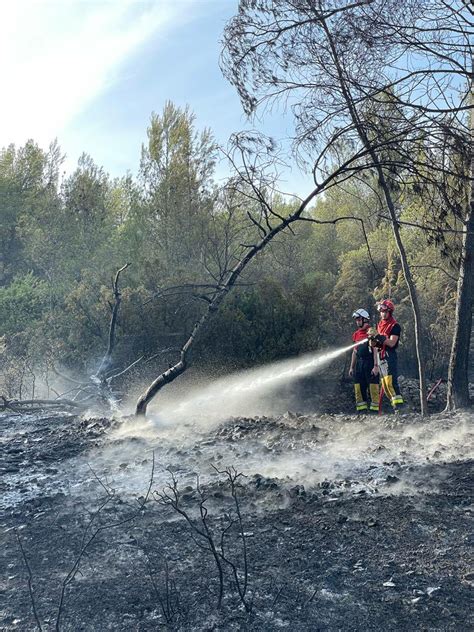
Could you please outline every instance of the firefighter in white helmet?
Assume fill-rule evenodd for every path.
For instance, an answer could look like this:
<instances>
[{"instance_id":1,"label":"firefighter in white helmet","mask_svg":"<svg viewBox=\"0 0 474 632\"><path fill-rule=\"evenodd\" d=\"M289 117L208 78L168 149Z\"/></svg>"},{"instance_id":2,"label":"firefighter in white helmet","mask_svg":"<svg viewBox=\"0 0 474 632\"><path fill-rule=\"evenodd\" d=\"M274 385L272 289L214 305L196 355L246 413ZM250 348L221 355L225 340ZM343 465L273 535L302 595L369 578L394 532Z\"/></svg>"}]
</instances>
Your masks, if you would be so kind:
<instances>
[{"instance_id":1,"label":"firefighter in white helmet","mask_svg":"<svg viewBox=\"0 0 474 632\"><path fill-rule=\"evenodd\" d=\"M358 342L362 343L353 349L352 354L349 372L349 376L353 378L354 382L355 401L357 413L362 414L369 412L378 413L379 405L379 380L378 375L374 375L374 358L375 350L366 342L368 337L368 331L370 328L370 314L364 309L358 309L353 312L352 316L355 321L357 328L352 337L354 343Z\"/></svg>"}]
</instances>

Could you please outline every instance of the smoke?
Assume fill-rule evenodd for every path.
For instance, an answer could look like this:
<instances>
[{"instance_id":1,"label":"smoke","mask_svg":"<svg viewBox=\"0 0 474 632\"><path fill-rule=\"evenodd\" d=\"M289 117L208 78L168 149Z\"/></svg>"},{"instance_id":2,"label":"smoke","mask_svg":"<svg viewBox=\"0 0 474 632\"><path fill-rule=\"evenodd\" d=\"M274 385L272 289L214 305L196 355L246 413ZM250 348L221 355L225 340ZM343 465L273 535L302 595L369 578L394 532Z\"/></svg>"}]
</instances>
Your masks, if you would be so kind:
<instances>
[{"instance_id":1,"label":"smoke","mask_svg":"<svg viewBox=\"0 0 474 632\"><path fill-rule=\"evenodd\" d=\"M112 431L103 444L77 456L63 456L50 473L36 460L31 468L16 468L14 472L5 474L2 505L6 507L39 495L67 494L73 502L94 503L103 491L99 480L115 490L120 498L135 498L146 493L154 460L153 489L162 489L169 483L171 470L182 488L195 484L197 474L204 485L217 477L213 465L221 470L232 465L250 482L257 476L277 479L279 490L299 484L320 494L322 488L332 498L344 493L393 494L407 493L417 495L442 490L444 478L450 474L449 464L461 464L474 458L473 414L439 415L422 420L418 415L361 417L345 415L316 414L304 416L288 414L272 417L237 418L217 425L207 432L196 432L191 424L177 432L176 428L164 427L142 420L136 421L123 431ZM4 451L11 442L42 441L47 453L58 439L52 415L47 420L37 415L30 415L19 420L13 416L4 416ZM66 447L70 442L66 419L56 414L66 433ZM263 502L272 502L264 493Z\"/></svg>"},{"instance_id":2,"label":"smoke","mask_svg":"<svg viewBox=\"0 0 474 632\"><path fill-rule=\"evenodd\" d=\"M397 418L389 416L356 418L342 415L317 415L299 416L283 414L299 379L319 372L356 345L344 347L294 358L237 373L212 381L202 381L192 386L184 382L160 393L155 406L150 406L148 421L131 419L121 424L110 436L111 444L102 451L98 468L118 480L117 485L135 486L147 479L151 454L154 449L157 460L155 473L157 486L165 485L169 477L168 466L185 484L193 484L197 472L205 479L213 476L212 464L222 467L233 465L248 476L257 474L311 487L328 480L337 481L351 480L351 486L372 491L391 476L390 493L413 492L434 485L436 481L419 481L412 468L423 470L425 464L463 460L472 457L472 433L467 418L432 417L427 420L408 416Z\"/></svg>"},{"instance_id":3,"label":"smoke","mask_svg":"<svg viewBox=\"0 0 474 632\"><path fill-rule=\"evenodd\" d=\"M441 473L448 471L442 465L474 459L472 414L436 415L424 419L417 415L361 417L346 415L281 413L285 397L296 387L296 380L316 372L351 348L346 347L271 364L253 370L238 373L185 390L183 386L170 390L150 419L125 419L108 433L106 442L84 455L63 460L56 476L42 476L43 493L63 490L73 496L90 499L99 486L97 478L114 488L118 494L137 496L146 492L154 457L154 489L160 489L170 481L170 469L183 485L194 485L198 473L203 484L215 478L214 466L222 469L231 465L251 479L256 475L278 479L282 487L300 484L311 489L330 482L331 493L342 493L346 490L370 493L415 493L431 491L442 485ZM12 484L38 475L24 469L13 475ZM32 418L27 425L43 427L41 419ZM12 421L12 437L19 430Z\"/></svg>"},{"instance_id":4,"label":"smoke","mask_svg":"<svg viewBox=\"0 0 474 632\"><path fill-rule=\"evenodd\" d=\"M293 450L283 452L274 458L261 461L262 473L268 476L288 476L310 484L337 477L345 477L367 479L368 472L372 472L371 477L376 479L382 470L385 474L391 467L421 467L429 463L440 463L467 460L474 458L472 418L435 416L424 422L416 416L416 423L409 423L410 416L395 419L391 416L378 416L361 419L352 417L326 416L313 416L314 423L318 424L320 439L311 445L303 435L300 441L293 441Z\"/></svg>"},{"instance_id":5,"label":"smoke","mask_svg":"<svg viewBox=\"0 0 474 632\"><path fill-rule=\"evenodd\" d=\"M215 478L213 465L221 469L231 465L251 480L254 475L277 479L284 488L299 484L308 489L318 489L329 481L331 493L358 492L385 494L417 494L435 492L442 483L447 470L437 466L474 459L472 416L433 416L426 420L414 415L397 418L388 415L363 418L340 415L320 415L296 416L286 414L273 418L235 419L216 426L208 432L195 432L191 424L180 433L142 421L136 425L134 437L130 438L131 429L113 434L110 443L88 455L87 465L81 458L73 466L74 478L90 477L89 464L101 479L105 479L121 494L140 495L148 484L153 452L155 456L154 490L162 488L170 481L170 469L182 485L194 485L198 473L203 485Z\"/></svg>"}]
</instances>

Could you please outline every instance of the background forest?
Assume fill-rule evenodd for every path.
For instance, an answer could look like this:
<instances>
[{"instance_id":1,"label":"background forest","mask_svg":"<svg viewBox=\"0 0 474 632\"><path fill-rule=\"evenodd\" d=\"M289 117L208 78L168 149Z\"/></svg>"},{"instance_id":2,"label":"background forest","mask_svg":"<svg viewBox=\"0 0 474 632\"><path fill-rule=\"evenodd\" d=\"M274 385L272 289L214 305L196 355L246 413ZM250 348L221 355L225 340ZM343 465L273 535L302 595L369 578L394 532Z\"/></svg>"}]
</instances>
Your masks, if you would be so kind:
<instances>
[{"instance_id":1,"label":"background forest","mask_svg":"<svg viewBox=\"0 0 474 632\"><path fill-rule=\"evenodd\" d=\"M89 155L82 155L76 170L66 177L62 172L63 153L56 142L45 151L32 140L22 147L8 146L0 152L0 314L1 392L8 397L29 397L54 384L54 370L85 376L95 372L105 352L113 298L112 280L119 267L131 263L119 279L122 296L113 365L119 370L142 358L131 373L137 381L149 380L175 357L207 302L210 289L219 284L249 244L257 240L258 228L249 210L255 202L230 182L222 184L215 179L215 161L222 159L210 130L197 130L191 112L168 103L162 113L152 115L143 149L139 175L112 179ZM194 362L214 374L350 342L353 309L363 307L374 313L374 302L390 295L398 307L395 315L405 328L400 358L403 373L416 375L412 314L391 227L385 216L376 179L365 176L333 187L316 201L308 215L323 223L298 222L275 238L241 277L194 347ZM416 226L426 211L421 188L411 185L396 193L403 200L402 233L419 296L425 326L428 378L446 377L455 305L459 235L424 230ZM269 193L273 207L282 216L289 215L299 202L281 194ZM456 229L459 220L448 214L443 223Z\"/></svg>"}]
</instances>

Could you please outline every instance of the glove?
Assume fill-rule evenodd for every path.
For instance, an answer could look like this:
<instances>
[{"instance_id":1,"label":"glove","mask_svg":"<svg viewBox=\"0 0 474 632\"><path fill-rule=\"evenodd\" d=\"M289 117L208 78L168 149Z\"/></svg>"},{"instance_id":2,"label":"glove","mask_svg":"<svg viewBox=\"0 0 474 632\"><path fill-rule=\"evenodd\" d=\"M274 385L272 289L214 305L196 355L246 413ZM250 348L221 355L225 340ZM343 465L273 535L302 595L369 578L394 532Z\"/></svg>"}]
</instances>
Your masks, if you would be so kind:
<instances>
[{"instance_id":1,"label":"glove","mask_svg":"<svg viewBox=\"0 0 474 632\"><path fill-rule=\"evenodd\" d=\"M386 336L385 336L381 334L378 334L374 335L368 335L369 345L372 347L381 348L386 340Z\"/></svg>"}]
</instances>

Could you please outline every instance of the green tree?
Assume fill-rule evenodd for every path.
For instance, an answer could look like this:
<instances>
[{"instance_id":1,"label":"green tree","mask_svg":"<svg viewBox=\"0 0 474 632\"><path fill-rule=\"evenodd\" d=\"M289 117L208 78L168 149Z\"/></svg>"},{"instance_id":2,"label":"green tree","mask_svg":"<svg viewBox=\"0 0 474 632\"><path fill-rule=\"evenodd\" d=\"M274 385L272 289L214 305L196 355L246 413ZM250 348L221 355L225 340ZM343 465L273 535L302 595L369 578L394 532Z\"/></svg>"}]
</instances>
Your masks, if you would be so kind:
<instances>
[{"instance_id":1,"label":"green tree","mask_svg":"<svg viewBox=\"0 0 474 632\"><path fill-rule=\"evenodd\" d=\"M194 268L202 272L200 243L203 225L207 223L215 198L212 179L215 162L216 147L209 129L199 133L194 128L194 117L187 107L183 110L168 102L161 115L153 114L147 131L148 139L147 145L142 148L140 179L144 204L141 210L141 228L147 236L147 246L154 261L168 278L182 279L184 270Z\"/></svg>"},{"instance_id":2,"label":"green tree","mask_svg":"<svg viewBox=\"0 0 474 632\"><path fill-rule=\"evenodd\" d=\"M21 149L12 145L0 151L0 282L7 283L16 273L23 273L31 269L36 269L36 262L26 243L28 236L48 210L56 205L58 179L62 156L56 143L52 144L46 153L30 139Z\"/></svg>"}]
</instances>

